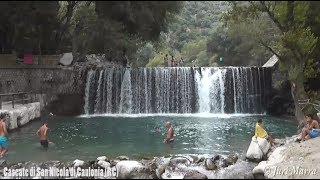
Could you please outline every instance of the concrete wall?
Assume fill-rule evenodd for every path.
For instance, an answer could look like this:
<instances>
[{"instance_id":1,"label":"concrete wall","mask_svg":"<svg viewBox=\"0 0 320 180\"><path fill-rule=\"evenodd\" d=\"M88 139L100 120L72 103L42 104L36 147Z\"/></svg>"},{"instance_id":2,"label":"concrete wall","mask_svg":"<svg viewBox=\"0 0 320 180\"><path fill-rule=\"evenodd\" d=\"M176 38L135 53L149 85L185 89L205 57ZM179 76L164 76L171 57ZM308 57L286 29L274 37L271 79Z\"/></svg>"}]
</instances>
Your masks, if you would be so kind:
<instances>
[{"instance_id":1,"label":"concrete wall","mask_svg":"<svg viewBox=\"0 0 320 180\"><path fill-rule=\"evenodd\" d=\"M86 77L86 73L84 70L80 71L70 69L52 68L0 68L0 93L33 92L33 94L30 98L34 101L40 101L41 111L44 112L52 112L53 114L68 115L78 115L82 113L83 109L83 103L84 89Z\"/></svg>"},{"instance_id":2,"label":"concrete wall","mask_svg":"<svg viewBox=\"0 0 320 180\"><path fill-rule=\"evenodd\" d=\"M4 109L0 110L0 114L5 114L5 120L7 125L10 130L18 128L28 123L29 122L38 118L40 118L40 103L38 102L34 102L36 103L31 103L23 105L19 105L13 109L11 108Z\"/></svg>"}]
</instances>

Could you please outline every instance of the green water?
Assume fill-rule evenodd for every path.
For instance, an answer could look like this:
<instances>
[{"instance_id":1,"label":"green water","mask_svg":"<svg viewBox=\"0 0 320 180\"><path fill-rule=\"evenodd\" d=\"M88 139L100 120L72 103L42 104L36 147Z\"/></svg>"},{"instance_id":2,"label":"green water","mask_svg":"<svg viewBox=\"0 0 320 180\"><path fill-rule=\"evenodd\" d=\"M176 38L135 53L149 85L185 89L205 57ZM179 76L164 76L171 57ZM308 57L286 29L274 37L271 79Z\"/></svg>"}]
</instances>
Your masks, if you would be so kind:
<instances>
[{"instance_id":1,"label":"green water","mask_svg":"<svg viewBox=\"0 0 320 180\"><path fill-rule=\"evenodd\" d=\"M11 162L30 161L40 161L55 160L72 161L76 159L87 160L92 160L99 156L104 155L110 158L120 155L126 155L132 158L138 158L144 156L160 156L168 154L198 154L202 153L211 154L227 154L234 152L244 155L254 134L255 124L257 118L263 118L267 131L275 138L282 138L293 135L296 131L297 123L290 120L277 118L266 116L237 116L215 117L179 116L158 116L136 117L73 117L61 117L51 116L43 118L49 121L49 141L55 143L49 145L48 151L44 151L40 144L36 134L37 129L41 126L41 121L34 121L19 130L10 133L9 150L7 161ZM169 120L172 122L175 129L175 142L171 145L163 144L162 142L165 136L165 130L164 123ZM161 133L155 132L154 127L161 127Z\"/></svg>"}]
</instances>

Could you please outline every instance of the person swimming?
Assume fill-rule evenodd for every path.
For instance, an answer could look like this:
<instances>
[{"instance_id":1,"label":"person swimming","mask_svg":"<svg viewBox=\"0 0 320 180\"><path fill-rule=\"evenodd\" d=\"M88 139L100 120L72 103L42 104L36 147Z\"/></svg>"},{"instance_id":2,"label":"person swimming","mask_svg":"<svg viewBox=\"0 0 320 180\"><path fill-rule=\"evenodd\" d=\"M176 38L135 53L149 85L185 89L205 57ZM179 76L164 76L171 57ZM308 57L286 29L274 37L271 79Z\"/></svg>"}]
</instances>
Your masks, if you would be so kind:
<instances>
[{"instance_id":1,"label":"person swimming","mask_svg":"<svg viewBox=\"0 0 320 180\"><path fill-rule=\"evenodd\" d=\"M174 130L172 125L171 122L167 122L165 126L167 129L168 130L167 133L166 137L163 142L166 143L172 143L174 140Z\"/></svg>"}]
</instances>

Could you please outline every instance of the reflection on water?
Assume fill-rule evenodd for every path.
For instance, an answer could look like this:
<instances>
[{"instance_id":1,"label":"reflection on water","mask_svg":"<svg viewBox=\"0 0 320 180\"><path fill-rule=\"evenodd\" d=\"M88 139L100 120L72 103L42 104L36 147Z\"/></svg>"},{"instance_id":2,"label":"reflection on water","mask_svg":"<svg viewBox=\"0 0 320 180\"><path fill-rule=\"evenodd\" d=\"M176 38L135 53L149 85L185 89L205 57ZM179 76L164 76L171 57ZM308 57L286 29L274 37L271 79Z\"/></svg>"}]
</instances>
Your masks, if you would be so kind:
<instances>
[{"instance_id":1,"label":"reflection on water","mask_svg":"<svg viewBox=\"0 0 320 180\"><path fill-rule=\"evenodd\" d=\"M47 152L44 151L40 145L36 132L41 125L41 121L36 121L31 123L19 130L10 133L9 148L9 153L7 157L9 162L18 161L29 161L62 160L71 161L78 158L84 160L95 159L97 156L104 155L111 158L119 155L127 155L132 158L137 158L143 156L158 156L168 154L198 154L202 153L217 154L227 154L231 152L235 152L244 155L250 143L251 138L254 134L255 122L258 117L264 119L265 127L272 136L276 138L282 138L294 134L296 130L297 123L288 120L264 116L231 116L227 118L213 117L177 116L172 117L164 116L124 117L92 117L88 118L54 117L46 117L49 122L49 140L54 144L50 144ZM175 142L171 145L163 144L163 140L165 136L166 130L164 126L169 119L173 123L175 130ZM160 132L155 131L155 127L160 127Z\"/></svg>"}]
</instances>

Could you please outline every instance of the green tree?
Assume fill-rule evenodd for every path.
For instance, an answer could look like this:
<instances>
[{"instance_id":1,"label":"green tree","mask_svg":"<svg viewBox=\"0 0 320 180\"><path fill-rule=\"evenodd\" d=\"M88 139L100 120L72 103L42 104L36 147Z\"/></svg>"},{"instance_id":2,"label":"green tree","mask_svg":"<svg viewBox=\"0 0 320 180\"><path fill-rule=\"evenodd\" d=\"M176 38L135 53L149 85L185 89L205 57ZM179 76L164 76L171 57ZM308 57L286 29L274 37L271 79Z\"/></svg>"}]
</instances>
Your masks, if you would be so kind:
<instances>
[{"instance_id":1,"label":"green tree","mask_svg":"<svg viewBox=\"0 0 320 180\"><path fill-rule=\"evenodd\" d=\"M150 60L154 58L155 54L155 49L151 43L147 43L147 44L138 50L137 55L137 59L134 63L133 61L133 66L138 67L143 67L147 65L149 61Z\"/></svg>"},{"instance_id":2,"label":"green tree","mask_svg":"<svg viewBox=\"0 0 320 180\"><path fill-rule=\"evenodd\" d=\"M233 7L231 11L229 11L225 18L227 24L236 24L236 22L242 22L250 25L255 20L267 17L270 23L269 24L270 28L262 29L261 27L259 34L253 30L251 36L255 37L256 41L278 57L280 61L280 66L289 73L289 77L293 85L293 95L296 107L296 116L300 121L304 119L299 106L298 100L309 98L305 90L304 83L308 76L314 76L315 74L308 74L308 69L313 68L313 63L316 57L315 54L316 48L318 44L318 38L313 31L313 25L309 22L316 22L319 15L315 9L311 8L311 3L306 1L301 2L295 1L289 1L269 2L265 1L253 2L243 3L233 2ZM272 30L272 41L265 36L270 35L270 29ZM318 15L309 16L314 13Z\"/></svg>"}]
</instances>

